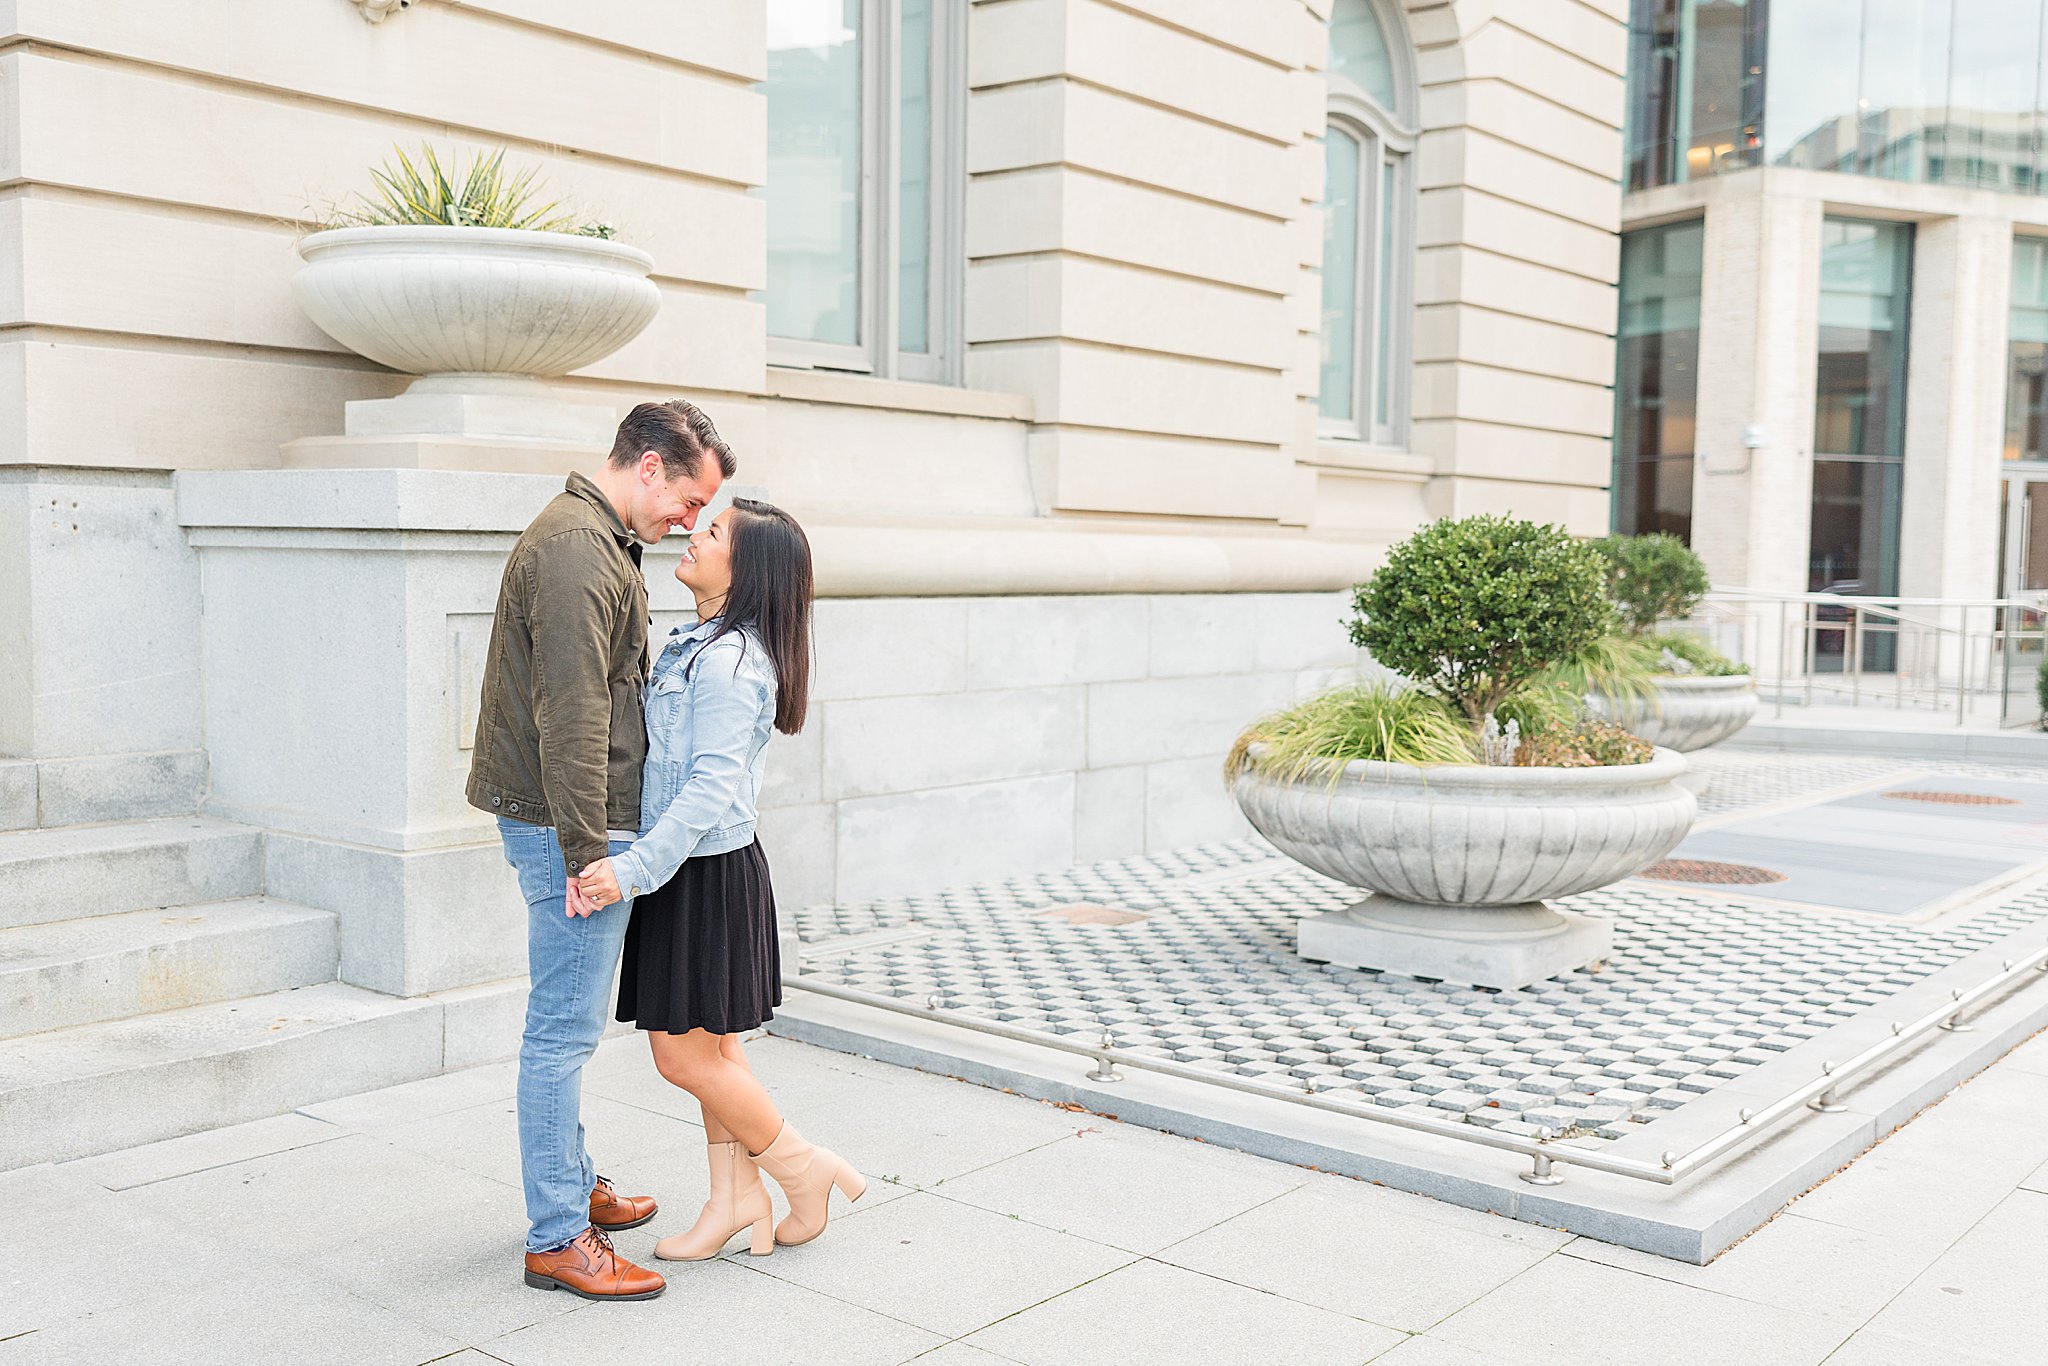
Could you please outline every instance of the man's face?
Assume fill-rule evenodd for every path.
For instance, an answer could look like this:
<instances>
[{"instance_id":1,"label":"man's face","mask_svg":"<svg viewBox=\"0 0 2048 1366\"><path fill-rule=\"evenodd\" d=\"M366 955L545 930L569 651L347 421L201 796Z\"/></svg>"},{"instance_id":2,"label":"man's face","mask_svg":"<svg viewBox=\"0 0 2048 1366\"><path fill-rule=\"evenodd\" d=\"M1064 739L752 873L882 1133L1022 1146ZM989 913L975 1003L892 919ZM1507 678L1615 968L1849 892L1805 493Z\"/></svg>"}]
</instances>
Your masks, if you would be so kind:
<instances>
[{"instance_id":1,"label":"man's face","mask_svg":"<svg viewBox=\"0 0 2048 1366\"><path fill-rule=\"evenodd\" d=\"M658 455L647 451L641 458L635 495L630 508L629 527L643 544L656 545L672 528L694 529L697 515L716 495L723 479L714 458L703 459L697 475L669 479Z\"/></svg>"}]
</instances>

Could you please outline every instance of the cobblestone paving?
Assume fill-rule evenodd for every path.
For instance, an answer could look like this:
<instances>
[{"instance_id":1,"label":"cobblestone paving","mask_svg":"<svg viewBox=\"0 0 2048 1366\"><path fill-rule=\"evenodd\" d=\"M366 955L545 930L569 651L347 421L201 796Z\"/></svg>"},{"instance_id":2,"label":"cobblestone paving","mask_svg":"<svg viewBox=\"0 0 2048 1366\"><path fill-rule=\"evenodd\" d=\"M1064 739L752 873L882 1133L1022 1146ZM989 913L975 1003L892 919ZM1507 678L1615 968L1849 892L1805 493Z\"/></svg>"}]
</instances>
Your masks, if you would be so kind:
<instances>
[{"instance_id":1,"label":"cobblestone paving","mask_svg":"<svg viewBox=\"0 0 2048 1366\"><path fill-rule=\"evenodd\" d=\"M1932 929L1629 883L1558 903L1616 921L1616 952L1610 965L1514 992L1495 992L1307 962L1293 952L1297 919L1354 903L1362 893L1291 862L1255 838L923 896L801 911L794 919L807 950L803 971L827 980L1061 1034L1110 1032L1120 1046L1197 1066L1334 1091L1517 1132L1624 1134L1879 1003L1962 957L2048 916L2048 889L1992 899L1963 918ZM1735 751L1696 757L1716 775L1701 814L1726 813L1921 771L2039 780L2039 770L2020 766ZM1147 913L1129 924L1087 926L1050 912L1079 903ZM887 929L909 931L864 948L830 940Z\"/></svg>"}]
</instances>

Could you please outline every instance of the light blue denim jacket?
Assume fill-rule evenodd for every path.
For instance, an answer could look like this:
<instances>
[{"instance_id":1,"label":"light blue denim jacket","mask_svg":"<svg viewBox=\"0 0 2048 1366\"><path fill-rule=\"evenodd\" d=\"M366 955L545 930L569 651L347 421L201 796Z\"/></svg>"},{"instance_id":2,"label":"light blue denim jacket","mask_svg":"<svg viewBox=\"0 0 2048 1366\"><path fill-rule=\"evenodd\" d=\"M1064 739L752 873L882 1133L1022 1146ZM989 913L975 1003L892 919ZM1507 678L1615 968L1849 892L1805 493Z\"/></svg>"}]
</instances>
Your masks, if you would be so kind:
<instances>
[{"instance_id":1,"label":"light blue denim jacket","mask_svg":"<svg viewBox=\"0 0 2048 1366\"><path fill-rule=\"evenodd\" d=\"M643 775L640 838L612 860L619 888L626 897L643 895L668 882L687 859L741 849L754 839L765 752L776 709L776 677L764 648L754 631L744 626L705 646L720 624L717 618L688 628L676 628L655 662L645 689L645 714L649 744Z\"/></svg>"}]
</instances>

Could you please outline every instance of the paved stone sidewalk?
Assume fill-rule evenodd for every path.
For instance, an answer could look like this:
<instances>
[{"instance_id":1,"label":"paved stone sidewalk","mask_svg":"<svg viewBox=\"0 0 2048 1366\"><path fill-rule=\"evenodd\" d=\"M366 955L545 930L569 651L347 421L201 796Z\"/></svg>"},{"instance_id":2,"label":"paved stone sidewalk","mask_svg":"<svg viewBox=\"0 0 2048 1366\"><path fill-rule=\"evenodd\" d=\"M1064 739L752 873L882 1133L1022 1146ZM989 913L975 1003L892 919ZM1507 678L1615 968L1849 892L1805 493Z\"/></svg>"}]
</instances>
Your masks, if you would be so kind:
<instances>
[{"instance_id":1,"label":"paved stone sidewalk","mask_svg":"<svg viewBox=\"0 0 2048 1366\"><path fill-rule=\"evenodd\" d=\"M777 1363L1080 1366L1159 1362L1185 1366L1466 1366L1589 1362L1865 1366L2040 1362L2039 1314L2048 1280L2048 1036L2037 1037L1708 1267L1693 1267L785 1040L754 1043L758 1067L810 1136L841 1148L882 1180L815 1245L673 1268L671 1292L650 1304L606 1306L524 1288L518 1272L520 1212L510 1064L473 1069L189 1139L0 1175L0 1224L13 1251L0 1272L0 1366L40 1363L572 1364ZM703 1157L693 1106L654 1076L638 1038L606 1043L589 1077L585 1121L607 1174L664 1200L664 1216L618 1240L633 1255L688 1222L702 1197Z\"/></svg>"}]
</instances>

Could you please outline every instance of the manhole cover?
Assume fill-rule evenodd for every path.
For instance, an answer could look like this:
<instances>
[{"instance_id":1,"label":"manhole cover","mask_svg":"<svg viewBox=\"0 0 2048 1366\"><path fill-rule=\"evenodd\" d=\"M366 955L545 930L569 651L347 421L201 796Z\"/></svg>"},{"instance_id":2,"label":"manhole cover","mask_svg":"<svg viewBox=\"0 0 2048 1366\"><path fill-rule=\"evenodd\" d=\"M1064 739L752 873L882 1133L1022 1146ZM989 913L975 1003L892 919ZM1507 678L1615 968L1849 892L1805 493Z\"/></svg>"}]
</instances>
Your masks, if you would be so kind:
<instances>
[{"instance_id":1,"label":"manhole cover","mask_svg":"<svg viewBox=\"0 0 2048 1366\"><path fill-rule=\"evenodd\" d=\"M2015 806L2023 804L2019 799L1978 793L1903 790L1886 792L1881 795L1889 799L1939 804L1979 806Z\"/></svg>"},{"instance_id":2,"label":"manhole cover","mask_svg":"<svg viewBox=\"0 0 2048 1366\"><path fill-rule=\"evenodd\" d=\"M1147 919L1147 913L1093 903L1080 902L1053 906L1037 912L1040 918L1058 919L1070 924L1092 926L1119 926Z\"/></svg>"},{"instance_id":3,"label":"manhole cover","mask_svg":"<svg viewBox=\"0 0 2048 1366\"><path fill-rule=\"evenodd\" d=\"M1707 860L1667 859L1654 864L1638 876L1653 880L1701 884L1728 885L1757 885L1787 881L1786 875L1758 866Z\"/></svg>"}]
</instances>

